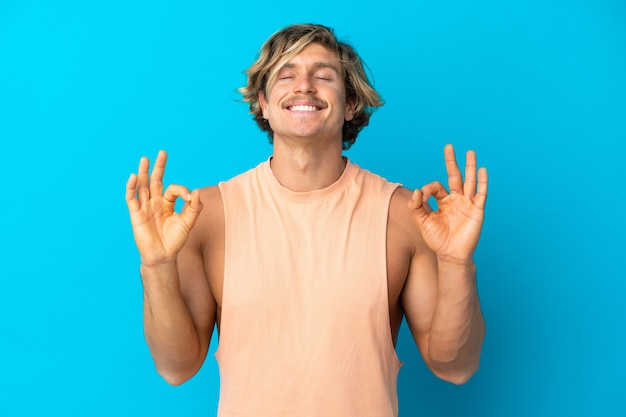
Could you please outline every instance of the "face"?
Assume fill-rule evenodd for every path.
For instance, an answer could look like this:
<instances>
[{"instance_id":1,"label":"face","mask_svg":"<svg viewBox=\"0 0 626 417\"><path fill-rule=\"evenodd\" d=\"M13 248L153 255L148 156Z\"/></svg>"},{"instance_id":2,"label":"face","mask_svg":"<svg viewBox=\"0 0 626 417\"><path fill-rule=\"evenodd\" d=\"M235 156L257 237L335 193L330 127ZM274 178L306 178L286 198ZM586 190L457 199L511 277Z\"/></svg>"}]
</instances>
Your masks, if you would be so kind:
<instances>
[{"instance_id":1,"label":"face","mask_svg":"<svg viewBox=\"0 0 626 417\"><path fill-rule=\"evenodd\" d=\"M353 107L351 103L347 103L342 68L336 55L319 44L311 44L279 68L276 76L266 88L267 97L261 92L259 99L264 118L268 120L274 133L274 141L290 138L302 138L327 139L341 143L343 123L353 118Z\"/></svg>"}]
</instances>

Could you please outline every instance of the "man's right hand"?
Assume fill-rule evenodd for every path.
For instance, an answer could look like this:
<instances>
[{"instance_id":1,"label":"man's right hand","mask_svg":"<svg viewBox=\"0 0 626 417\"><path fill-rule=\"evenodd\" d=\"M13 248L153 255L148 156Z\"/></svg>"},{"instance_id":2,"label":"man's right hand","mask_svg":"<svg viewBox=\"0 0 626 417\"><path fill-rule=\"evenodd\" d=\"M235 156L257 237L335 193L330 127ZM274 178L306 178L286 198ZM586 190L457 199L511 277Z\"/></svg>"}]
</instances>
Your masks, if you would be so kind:
<instances>
[{"instance_id":1,"label":"man's right hand","mask_svg":"<svg viewBox=\"0 0 626 417\"><path fill-rule=\"evenodd\" d=\"M141 158L137 174L131 174L126 186L126 200L130 215L135 241L139 251L142 264L146 266L156 266L163 263L173 262L187 240L191 229L195 223L202 208L198 189L190 193L186 187L178 185L169 185L164 194L162 181L166 163L167 155L165 151L160 151L155 162L151 175L149 175L149 160L145 157ZM180 196L186 203L180 214L175 212L175 202Z\"/></svg>"}]
</instances>

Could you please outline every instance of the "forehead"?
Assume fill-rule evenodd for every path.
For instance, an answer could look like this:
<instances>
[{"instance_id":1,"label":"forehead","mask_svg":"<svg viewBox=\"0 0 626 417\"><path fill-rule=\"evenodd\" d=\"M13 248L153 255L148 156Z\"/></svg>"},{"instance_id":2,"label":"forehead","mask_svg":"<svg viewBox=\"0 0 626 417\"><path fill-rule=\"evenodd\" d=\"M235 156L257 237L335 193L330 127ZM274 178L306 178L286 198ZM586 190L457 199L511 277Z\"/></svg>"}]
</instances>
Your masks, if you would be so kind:
<instances>
[{"instance_id":1,"label":"forehead","mask_svg":"<svg viewBox=\"0 0 626 417\"><path fill-rule=\"evenodd\" d=\"M296 54L292 56L287 56L285 59L278 63L279 68L287 65L292 66L302 64L302 65L323 63L321 64L327 64L339 68L339 60L336 52L328 49L322 45L317 43L309 44Z\"/></svg>"},{"instance_id":2,"label":"forehead","mask_svg":"<svg viewBox=\"0 0 626 417\"><path fill-rule=\"evenodd\" d=\"M306 46L297 53L288 54L277 61L271 70L269 75L268 84L271 84L279 71L284 68L296 68L301 67L305 69L312 67L316 68L321 67L327 67L333 69L342 77L342 70L340 62L336 52L329 49L318 43L313 43Z\"/></svg>"}]
</instances>

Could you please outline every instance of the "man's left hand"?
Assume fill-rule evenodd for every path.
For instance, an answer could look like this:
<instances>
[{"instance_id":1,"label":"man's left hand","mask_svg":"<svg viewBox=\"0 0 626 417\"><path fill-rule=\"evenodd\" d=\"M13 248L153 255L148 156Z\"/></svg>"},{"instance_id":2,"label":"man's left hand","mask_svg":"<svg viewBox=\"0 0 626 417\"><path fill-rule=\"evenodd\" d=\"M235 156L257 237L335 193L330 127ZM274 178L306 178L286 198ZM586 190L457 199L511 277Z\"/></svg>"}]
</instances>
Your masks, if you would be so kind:
<instances>
[{"instance_id":1,"label":"man's left hand","mask_svg":"<svg viewBox=\"0 0 626 417\"><path fill-rule=\"evenodd\" d=\"M440 182L436 181L426 185L420 189L416 189L408 205L425 242L441 261L464 263L472 262L472 256L478 242L484 218L484 211L487 195L488 176L485 168L476 169L476 155L474 151L468 151L466 155L465 181L461 175L452 145L446 145L444 149L445 164L448 175L449 193ZM435 198L438 206L436 211L432 210L427 202L431 195Z\"/></svg>"}]
</instances>

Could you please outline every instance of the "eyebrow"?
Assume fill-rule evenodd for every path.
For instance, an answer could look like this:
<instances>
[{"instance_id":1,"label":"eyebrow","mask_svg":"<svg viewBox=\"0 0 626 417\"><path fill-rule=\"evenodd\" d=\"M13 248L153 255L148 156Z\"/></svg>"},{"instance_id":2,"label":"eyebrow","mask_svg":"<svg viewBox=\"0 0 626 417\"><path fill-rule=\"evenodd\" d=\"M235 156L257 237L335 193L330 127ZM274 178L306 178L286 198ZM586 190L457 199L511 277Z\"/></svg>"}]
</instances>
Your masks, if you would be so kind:
<instances>
[{"instance_id":1,"label":"eyebrow","mask_svg":"<svg viewBox=\"0 0 626 417\"><path fill-rule=\"evenodd\" d=\"M341 73L340 72L336 66L330 63L326 62L318 62L314 64L313 63L313 68L316 69L324 68L328 68L332 70L339 75ZM290 62L284 64L279 70L294 68L296 65Z\"/></svg>"}]
</instances>

